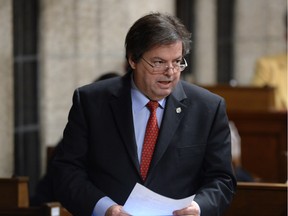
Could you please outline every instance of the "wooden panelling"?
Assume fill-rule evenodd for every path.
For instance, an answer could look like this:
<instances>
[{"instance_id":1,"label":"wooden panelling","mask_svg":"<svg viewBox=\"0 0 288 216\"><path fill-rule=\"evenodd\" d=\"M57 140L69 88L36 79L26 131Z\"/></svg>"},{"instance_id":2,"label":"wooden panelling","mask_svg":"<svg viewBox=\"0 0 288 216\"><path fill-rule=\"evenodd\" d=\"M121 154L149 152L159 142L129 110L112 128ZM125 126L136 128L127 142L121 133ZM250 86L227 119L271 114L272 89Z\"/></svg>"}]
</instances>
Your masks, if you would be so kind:
<instances>
[{"instance_id":1,"label":"wooden panelling","mask_svg":"<svg viewBox=\"0 0 288 216\"><path fill-rule=\"evenodd\" d=\"M41 206L37 207L33 207L29 206L29 193L28 189L29 179L28 177L15 177L11 178L0 178L0 216L41 216L72 216L65 208L63 208L59 202L54 202L46 203Z\"/></svg>"},{"instance_id":2,"label":"wooden panelling","mask_svg":"<svg viewBox=\"0 0 288 216\"><path fill-rule=\"evenodd\" d=\"M27 207L29 206L29 202L28 181L29 181L28 177L17 177L13 178L0 178L0 189L1 193L0 200L0 208L3 207L12 207L10 208L19 207Z\"/></svg>"},{"instance_id":3,"label":"wooden panelling","mask_svg":"<svg viewBox=\"0 0 288 216\"><path fill-rule=\"evenodd\" d=\"M60 203L54 202L56 203L47 203L44 205L37 207L1 207L0 210L0 216L62 216L62 215L66 216L66 215L61 213L61 207Z\"/></svg>"},{"instance_id":4,"label":"wooden panelling","mask_svg":"<svg viewBox=\"0 0 288 216\"><path fill-rule=\"evenodd\" d=\"M241 159L243 167L252 174L260 178L260 181L266 182L285 183L287 180L287 112L275 111L261 111L256 112L252 111L230 111L228 114L229 119L235 123L241 138Z\"/></svg>"},{"instance_id":5,"label":"wooden panelling","mask_svg":"<svg viewBox=\"0 0 288 216\"><path fill-rule=\"evenodd\" d=\"M227 110L246 110L250 111L273 110L275 109L274 88L268 87L260 87L240 86L232 87L228 85L217 85L213 86L202 86L205 88L216 94L220 95L225 99L227 106Z\"/></svg>"},{"instance_id":6,"label":"wooden panelling","mask_svg":"<svg viewBox=\"0 0 288 216\"><path fill-rule=\"evenodd\" d=\"M205 88L221 96L225 99L227 106L227 111L229 119L235 123L241 138L242 166L254 176L259 177L259 181L270 182L276 182L283 183L287 181L287 111L278 111L275 109L274 88L268 87L239 86L233 87L226 85L217 85L213 86L202 86Z\"/></svg>"},{"instance_id":7,"label":"wooden panelling","mask_svg":"<svg viewBox=\"0 0 288 216\"><path fill-rule=\"evenodd\" d=\"M273 215L274 216L287 216L287 184L263 183L246 183L238 182L236 194L228 210L224 216L269 216Z\"/></svg>"}]
</instances>

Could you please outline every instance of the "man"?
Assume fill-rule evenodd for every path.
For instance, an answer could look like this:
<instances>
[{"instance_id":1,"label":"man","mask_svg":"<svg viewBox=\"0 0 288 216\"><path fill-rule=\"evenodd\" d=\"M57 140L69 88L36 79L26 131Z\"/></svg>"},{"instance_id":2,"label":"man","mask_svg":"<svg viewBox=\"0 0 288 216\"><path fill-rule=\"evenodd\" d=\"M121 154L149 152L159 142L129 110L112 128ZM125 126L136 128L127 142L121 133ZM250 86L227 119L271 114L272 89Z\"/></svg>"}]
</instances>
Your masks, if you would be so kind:
<instances>
[{"instance_id":1,"label":"man","mask_svg":"<svg viewBox=\"0 0 288 216\"><path fill-rule=\"evenodd\" d=\"M143 17L136 21L127 34L125 43L126 47L126 57L131 70L123 77L114 78L82 87L75 91L67 125L64 131L64 138L54 159L54 177L55 191L62 204L74 215L127 215L122 207L137 182L159 194L176 199L184 198L196 194L194 201L184 209L176 209L170 215L210 215L221 215L232 200L236 184L231 165L231 146L229 125L225 110L225 104L222 98L203 89L180 80L181 73L187 65L184 55L189 52L190 42L190 34L181 22L175 17L158 13L153 13ZM150 126L150 111L146 106L147 102L157 104L151 114L154 124L153 129L147 129L147 133L153 131L148 140L157 144L151 147L154 151L151 161L147 161L147 141L145 128Z\"/></svg>"}]
</instances>

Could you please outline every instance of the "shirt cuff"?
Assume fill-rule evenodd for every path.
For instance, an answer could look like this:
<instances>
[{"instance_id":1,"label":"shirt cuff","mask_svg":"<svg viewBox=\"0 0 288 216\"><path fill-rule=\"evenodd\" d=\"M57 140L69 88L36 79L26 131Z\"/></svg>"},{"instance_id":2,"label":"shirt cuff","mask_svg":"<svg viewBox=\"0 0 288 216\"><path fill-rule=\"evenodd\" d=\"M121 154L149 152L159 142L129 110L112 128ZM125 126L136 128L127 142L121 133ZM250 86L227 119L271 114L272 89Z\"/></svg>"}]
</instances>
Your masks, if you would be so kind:
<instances>
[{"instance_id":1,"label":"shirt cuff","mask_svg":"<svg viewBox=\"0 0 288 216\"><path fill-rule=\"evenodd\" d=\"M201 211L200 207L196 201L195 203L194 199L192 202L194 205L198 207L199 211L199 215L201 215Z\"/></svg>"},{"instance_id":2,"label":"shirt cuff","mask_svg":"<svg viewBox=\"0 0 288 216\"><path fill-rule=\"evenodd\" d=\"M105 216L105 214L108 209L109 208L113 205L118 204L116 203L108 197L107 196L102 198L96 203L96 204L93 211L92 216Z\"/></svg>"}]
</instances>

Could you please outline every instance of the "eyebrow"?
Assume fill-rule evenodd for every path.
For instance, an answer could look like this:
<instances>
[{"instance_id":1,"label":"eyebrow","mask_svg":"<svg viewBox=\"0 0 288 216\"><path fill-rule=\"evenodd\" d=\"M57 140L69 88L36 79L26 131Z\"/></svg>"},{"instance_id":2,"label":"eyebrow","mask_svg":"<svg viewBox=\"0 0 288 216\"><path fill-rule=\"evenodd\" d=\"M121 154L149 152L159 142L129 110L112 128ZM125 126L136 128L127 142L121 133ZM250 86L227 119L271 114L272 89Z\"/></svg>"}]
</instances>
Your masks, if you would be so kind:
<instances>
[{"instance_id":1,"label":"eyebrow","mask_svg":"<svg viewBox=\"0 0 288 216\"><path fill-rule=\"evenodd\" d=\"M160 57L152 57L151 60L159 60L167 62L168 61ZM180 56L172 60L173 61L178 60L183 58L183 56Z\"/></svg>"}]
</instances>

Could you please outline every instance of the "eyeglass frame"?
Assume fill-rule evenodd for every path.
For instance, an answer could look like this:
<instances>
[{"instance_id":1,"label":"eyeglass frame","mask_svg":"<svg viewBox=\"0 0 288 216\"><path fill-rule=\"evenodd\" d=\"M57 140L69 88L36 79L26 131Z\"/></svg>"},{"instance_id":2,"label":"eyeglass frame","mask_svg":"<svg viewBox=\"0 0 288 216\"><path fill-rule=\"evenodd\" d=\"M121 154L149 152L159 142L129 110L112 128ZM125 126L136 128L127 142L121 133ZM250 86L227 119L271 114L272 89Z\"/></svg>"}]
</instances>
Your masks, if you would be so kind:
<instances>
[{"instance_id":1,"label":"eyeglass frame","mask_svg":"<svg viewBox=\"0 0 288 216\"><path fill-rule=\"evenodd\" d=\"M173 71L174 72L181 72L185 70L185 69L188 65L186 59L183 57L182 59L184 60L184 64L180 64L179 66L175 66L171 67L167 65L165 65L165 69L161 70L162 71L157 71L155 72L154 70L155 66L156 68L158 67L149 62L143 57L140 58L144 60L144 62L145 62L150 66L152 67L153 71L153 73L160 73L166 72L167 70L171 68ZM179 67L179 69L176 68ZM183 68L183 69L181 68L182 66Z\"/></svg>"}]
</instances>

